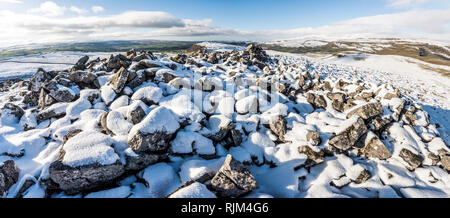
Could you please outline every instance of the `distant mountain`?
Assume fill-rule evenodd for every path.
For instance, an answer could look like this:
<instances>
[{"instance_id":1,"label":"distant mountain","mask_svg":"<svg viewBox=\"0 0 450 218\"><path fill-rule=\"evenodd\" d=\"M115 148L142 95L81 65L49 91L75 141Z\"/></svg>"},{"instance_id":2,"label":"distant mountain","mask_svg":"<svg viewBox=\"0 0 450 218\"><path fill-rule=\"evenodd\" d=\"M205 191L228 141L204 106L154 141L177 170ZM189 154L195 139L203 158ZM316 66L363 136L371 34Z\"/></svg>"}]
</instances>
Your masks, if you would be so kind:
<instances>
[{"instance_id":1,"label":"distant mountain","mask_svg":"<svg viewBox=\"0 0 450 218\"><path fill-rule=\"evenodd\" d=\"M306 54L320 54L342 56L349 54L362 53L382 55L395 55L413 58L433 64L450 66L450 44L424 40L419 40L392 38L367 38L343 40L330 40L315 38L304 38L300 39L295 39L271 41L263 44L265 48L278 51Z\"/></svg>"},{"instance_id":2,"label":"distant mountain","mask_svg":"<svg viewBox=\"0 0 450 218\"><path fill-rule=\"evenodd\" d=\"M146 50L154 52L164 52L168 51L175 52L186 49L199 42L191 41L173 41L151 40L118 40L114 41L107 41L85 42L69 43L47 44L30 44L28 45L0 48L0 58L4 57L28 55L63 51L86 52L122 52L127 51L133 48L138 51L142 50ZM240 45L244 45L249 43L243 42L225 42L229 44Z\"/></svg>"}]
</instances>

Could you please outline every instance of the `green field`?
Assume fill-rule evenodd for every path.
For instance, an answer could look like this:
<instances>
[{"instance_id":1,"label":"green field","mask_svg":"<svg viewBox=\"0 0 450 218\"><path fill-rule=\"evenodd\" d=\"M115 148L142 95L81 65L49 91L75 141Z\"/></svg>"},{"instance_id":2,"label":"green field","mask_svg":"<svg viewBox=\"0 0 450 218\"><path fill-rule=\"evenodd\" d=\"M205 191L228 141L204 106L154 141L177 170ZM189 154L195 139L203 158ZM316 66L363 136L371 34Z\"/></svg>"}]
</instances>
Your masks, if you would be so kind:
<instances>
[{"instance_id":1,"label":"green field","mask_svg":"<svg viewBox=\"0 0 450 218\"><path fill-rule=\"evenodd\" d=\"M198 42L160 41L109 41L107 42L99 42L77 43L67 43L51 45L44 45L38 48L26 49L16 49L12 50L0 51L0 58L15 56L20 56L34 54L38 54L56 52L66 51L87 52L122 52L127 51L133 48L138 51L144 50L148 51L157 52L175 52L184 50L188 48Z\"/></svg>"}]
</instances>

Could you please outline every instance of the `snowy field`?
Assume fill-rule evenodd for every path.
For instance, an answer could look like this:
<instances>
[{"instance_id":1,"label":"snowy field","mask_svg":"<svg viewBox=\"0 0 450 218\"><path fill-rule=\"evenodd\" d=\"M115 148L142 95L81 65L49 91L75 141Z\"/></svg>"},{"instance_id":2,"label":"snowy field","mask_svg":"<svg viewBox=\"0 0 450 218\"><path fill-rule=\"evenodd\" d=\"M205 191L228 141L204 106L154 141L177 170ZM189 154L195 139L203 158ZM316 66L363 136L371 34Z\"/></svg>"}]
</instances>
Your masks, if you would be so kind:
<instances>
[{"instance_id":1,"label":"snowy field","mask_svg":"<svg viewBox=\"0 0 450 218\"><path fill-rule=\"evenodd\" d=\"M208 49L187 56L171 55L127 54L93 64L88 70L73 71L70 75L51 76L46 72L38 72L31 80L31 90L19 85L0 95L1 114L0 125L0 170L8 160L13 160L20 171L15 182L5 192L6 197L147 198L209 198L218 197L279 198L349 198L450 197L449 106L449 80L435 73L423 71L395 57L369 57L363 62L341 59L313 59L298 55L270 51L266 53L256 47L246 48L214 43L201 43ZM16 58L16 60L41 60L62 63L75 63L84 54L65 52L43 56ZM39 65L17 68L9 63L0 67L1 75L32 75ZM44 70L61 69L53 66L43 66ZM39 103L31 97L39 92ZM90 54L92 60L97 54ZM70 66L60 65L64 69Z\"/></svg>"},{"instance_id":2,"label":"snowy field","mask_svg":"<svg viewBox=\"0 0 450 218\"><path fill-rule=\"evenodd\" d=\"M91 57L99 57L103 58L109 56L111 53L93 53L71 52L54 52L56 53L38 54L12 57L0 58L0 81L2 81L13 78L27 78L31 76L36 72L38 68L42 68L47 71L67 69L74 65L81 56L87 55Z\"/></svg>"},{"instance_id":3,"label":"snowy field","mask_svg":"<svg viewBox=\"0 0 450 218\"><path fill-rule=\"evenodd\" d=\"M450 78L443 76L439 73L421 68L418 64L445 69L450 71L450 67L435 65L420 61L416 59L392 55L382 55L364 54L364 59L355 60L355 55L348 55L342 58L334 56L330 56L322 58L310 58L302 55L270 51L269 54L280 56L299 61L307 61L314 64L315 72L327 77L355 79L359 79L370 83L381 84L390 84L402 90L406 96L423 105L424 109L430 114L433 122L438 123L444 127L441 131L441 136L445 139L447 144L450 144Z\"/></svg>"}]
</instances>

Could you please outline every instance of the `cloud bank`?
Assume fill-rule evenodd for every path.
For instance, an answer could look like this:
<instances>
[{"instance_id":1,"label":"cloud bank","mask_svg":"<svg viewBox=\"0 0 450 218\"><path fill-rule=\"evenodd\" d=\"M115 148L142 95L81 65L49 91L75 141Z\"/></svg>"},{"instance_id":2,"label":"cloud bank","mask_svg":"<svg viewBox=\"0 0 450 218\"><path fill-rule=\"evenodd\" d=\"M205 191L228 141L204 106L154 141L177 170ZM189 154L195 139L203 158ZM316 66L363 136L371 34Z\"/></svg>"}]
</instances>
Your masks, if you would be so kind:
<instances>
[{"instance_id":1,"label":"cloud bank","mask_svg":"<svg viewBox=\"0 0 450 218\"><path fill-rule=\"evenodd\" d=\"M63 16L67 9L52 2L48 1L41 4L39 8L35 8L20 14L4 10L0 12L0 25L4 29L0 34L0 43L4 45L17 45L31 43L64 42L79 41L112 40L166 39L171 40L239 40L264 41L315 36L335 39L365 37L406 37L410 38L417 37L449 42L450 36L450 9L432 10L412 10L404 12L364 17L341 21L318 27L305 27L290 29L275 29L259 31L250 31L214 26L212 19L195 20L179 18L166 12L156 11L129 11L118 14L99 16L98 13L106 10L100 6L94 6L89 10L72 6L68 9L77 17ZM412 4L416 2L423 2L428 0L388 0L391 5L398 6ZM0 0L0 1L16 2L18 0Z\"/></svg>"}]
</instances>

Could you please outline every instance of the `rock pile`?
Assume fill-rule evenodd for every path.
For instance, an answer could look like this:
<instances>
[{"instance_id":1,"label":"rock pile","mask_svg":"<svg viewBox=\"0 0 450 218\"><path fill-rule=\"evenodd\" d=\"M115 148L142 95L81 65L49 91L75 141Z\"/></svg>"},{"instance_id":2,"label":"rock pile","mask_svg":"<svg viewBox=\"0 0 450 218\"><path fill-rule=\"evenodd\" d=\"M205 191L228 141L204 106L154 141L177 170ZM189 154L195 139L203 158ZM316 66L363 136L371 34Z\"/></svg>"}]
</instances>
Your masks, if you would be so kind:
<instances>
[{"instance_id":1,"label":"rock pile","mask_svg":"<svg viewBox=\"0 0 450 218\"><path fill-rule=\"evenodd\" d=\"M320 186L351 197L356 184L362 187L370 181L382 188L407 175L418 180L420 176L412 176L414 172L428 172L444 186L450 169L450 151L426 112L418 105L406 98L396 89L388 85L366 84L362 81L334 80L322 76L307 63L292 63L280 57L269 56L259 45L251 44L246 49L221 51L195 45L184 54L155 56L150 52L137 52L133 50L104 59L89 60L88 56L82 57L71 69L57 72L40 69L30 79L11 89L20 91L20 96L2 104L0 125L20 129L24 134L5 137L29 137L32 141L16 142L13 148L0 145L0 154L12 157L17 149L26 149L22 155L27 155L28 143L39 145L45 148L37 158L42 161L42 176L34 178L38 182L28 185L42 188L48 197L63 192L70 195L83 194L124 186L133 196L139 196L129 188L147 187L155 197L230 197L257 196L268 193L275 197L309 196ZM12 161L7 161L0 166L0 193L6 193L18 180L18 169ZM315 177L320 177L319 170L330 170L318 183L308 183ZM299 189L299 178L305 179L304 190ZM397 193L410 193L394 185ZM267 178L281 174L293 177ZM123 185L127 180L133 180L132 185ZM275 178L287 183L271 181ZM297 174L313 172L302 176Z\"/></svg>"}]
</instances>

